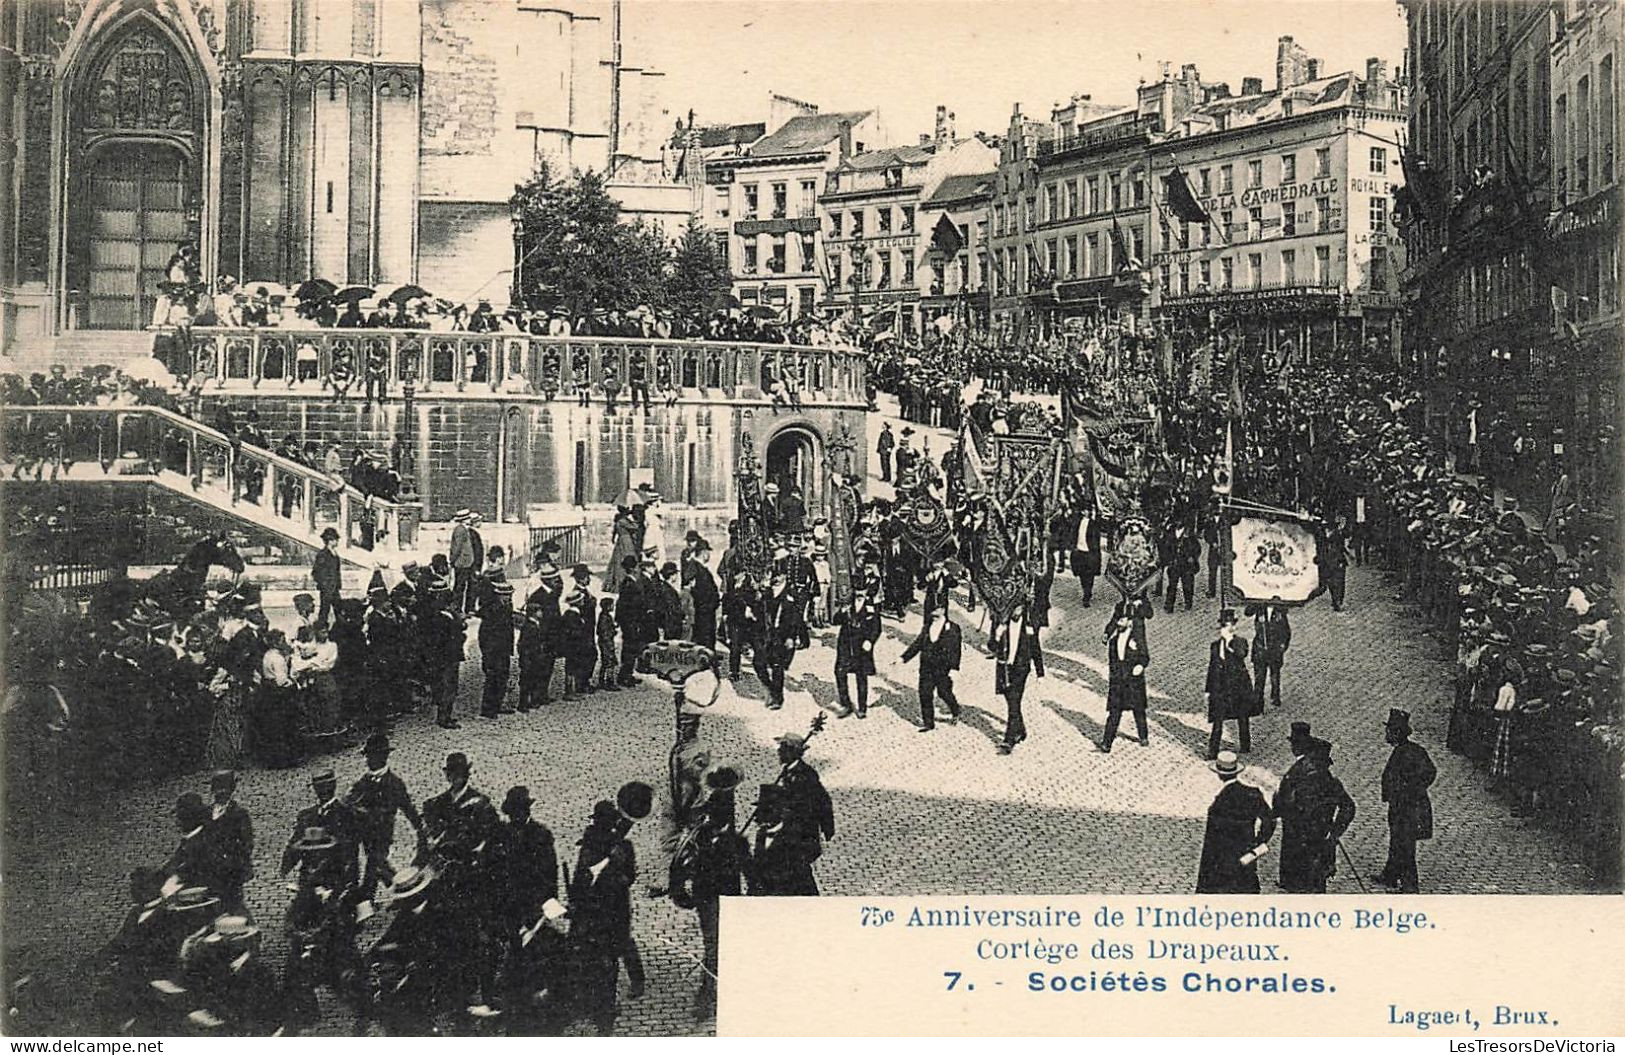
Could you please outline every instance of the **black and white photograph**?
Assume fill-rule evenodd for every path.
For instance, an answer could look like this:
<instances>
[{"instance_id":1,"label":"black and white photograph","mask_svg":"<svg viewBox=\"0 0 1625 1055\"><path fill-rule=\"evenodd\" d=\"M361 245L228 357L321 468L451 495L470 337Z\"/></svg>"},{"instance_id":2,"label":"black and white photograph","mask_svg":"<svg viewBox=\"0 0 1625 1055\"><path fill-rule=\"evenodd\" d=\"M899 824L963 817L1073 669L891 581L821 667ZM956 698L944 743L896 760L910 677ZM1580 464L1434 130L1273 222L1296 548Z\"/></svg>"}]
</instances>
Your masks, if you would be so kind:
<instances>
[{"instance_id":1,"label":"black and white photograph","mask_svg":"<svg viewBox=\"0 0 1625 1055\"><path fill-rule=\"evenodd\" d=\"M1619 75L1625 4L1605 0L0 0L0 595L3 773L0 940L6 1035L124 1037L714 1036L732 899L957 895L1240 895L1297 909L1343 894L1402 909L1416 896L1621 894L1621 376ZM762 933L792 958L817 957L807 940Z\"/></svg>"}]
</instances>

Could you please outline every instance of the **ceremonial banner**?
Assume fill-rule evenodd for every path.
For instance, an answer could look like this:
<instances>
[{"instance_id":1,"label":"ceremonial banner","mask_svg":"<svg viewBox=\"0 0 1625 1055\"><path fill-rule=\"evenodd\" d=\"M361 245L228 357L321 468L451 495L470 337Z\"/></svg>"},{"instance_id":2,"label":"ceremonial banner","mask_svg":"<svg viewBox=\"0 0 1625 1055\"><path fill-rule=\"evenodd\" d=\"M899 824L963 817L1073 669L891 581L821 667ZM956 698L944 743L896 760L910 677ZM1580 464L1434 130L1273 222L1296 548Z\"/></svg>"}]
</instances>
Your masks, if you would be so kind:
<instances>
[{"instance_id":1,"label":"ceremonial banner","mask_svg":"<svg viewBox=\"0 0 1625 1055\"><path fill-rule=\"evenodd\" d=\"M857 497L855 491L838 476L832 476L827 489L828 501L827 515L829 523L828 557L830 574L831 602L832 612L850 608L854 592L852 577L855 564L851 540L851 530L857 514Z\"/></svg>"},{"instance_id":2,"label":"ceremonial banner","mask_svg":"<svg viewBox=\"0 0 1625 1055\"><path fill-rule=\"evenodd\" d=\"M1290 514L1232 510L1226 512L1230 557L1230 592L1244 601L1294 606L1303 604L1321 592L1317 540L1311 524Z\"/></svg>"},{"instance_id":3,"label":"ceremonial banner","mask_svg":"<svg viewBox=\"0 0 1625 1055\"><path fill-rule=\"evenodd\" d=\"M980 514L980 528L972 541L969 567L979 595L983 597L995 621L1004 621L1017 604L1026 605L1033 597L1033 580L1044 571L1048 532L1061 463L1061 446L1047 436L984 436L985 460L978 454L974 436L968 435L963 445L966 485Z\"/></svg>"},{"instance_id":4,"label":"ceremonial banner","mask_svg":"<svg viewBox=\"0 0 1625 1055\"><path fill-rule=\"evenodd\" d=\"M1161 567L1157 538L1149 522L1139 515L1130 515L1119 520L1108 550L1104 574L1126 599L1140 595L1155 582Z\"/></svg>"},{"instance_id":5,"label":"ceremonial banner","mask_svg":"<svg viewBox=\"0 0 1625 1055\"><path fill-rule=\"evenodd\" d=\"M772 550L763 494L751 437L747 434L742 436L737 465L737 532L734 545L736 558L733 569L747 571L757 583L765 583L772 566ZM732 583L722 583L722 588L727 589Z\"/></svg>"}]
</instances>

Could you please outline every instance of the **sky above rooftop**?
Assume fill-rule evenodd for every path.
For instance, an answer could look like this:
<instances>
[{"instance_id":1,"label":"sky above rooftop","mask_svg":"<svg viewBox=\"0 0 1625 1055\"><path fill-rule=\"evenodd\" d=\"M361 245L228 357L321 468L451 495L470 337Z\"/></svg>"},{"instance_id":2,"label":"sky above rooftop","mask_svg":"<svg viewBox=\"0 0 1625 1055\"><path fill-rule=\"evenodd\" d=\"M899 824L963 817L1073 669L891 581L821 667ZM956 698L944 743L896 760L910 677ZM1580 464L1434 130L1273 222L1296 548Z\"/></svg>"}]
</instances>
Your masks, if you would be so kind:
<instances>
[{"instance_id":1,"label":"sky above rooftop","mask_svg":"<svg viewBox=\"0 0 1625 1055\"><path fill-rule=\"evenodd\" d=\"M1405 21L1392 0L829 0L624 0L623 21L626 61L665 71L663 104L676 119L692 107L701 124L765 120L768 93L776 91L833 110L879 108L890 140L903 143L931 130L938 103L955 112L958 133L1005 131L1014 102L1029 116L1047 119L1051 105L1083 92L1099 101L1132 104L1137 83L1157 79L1159 61L1196 64L1204 81L1225 81L1237 92L1244 76L1258 76L1272 88L1277 37L1289 34L1331 73L1364 69L1368 56L1399 64L1405 44Z\"/></svg>"}]
</instances>

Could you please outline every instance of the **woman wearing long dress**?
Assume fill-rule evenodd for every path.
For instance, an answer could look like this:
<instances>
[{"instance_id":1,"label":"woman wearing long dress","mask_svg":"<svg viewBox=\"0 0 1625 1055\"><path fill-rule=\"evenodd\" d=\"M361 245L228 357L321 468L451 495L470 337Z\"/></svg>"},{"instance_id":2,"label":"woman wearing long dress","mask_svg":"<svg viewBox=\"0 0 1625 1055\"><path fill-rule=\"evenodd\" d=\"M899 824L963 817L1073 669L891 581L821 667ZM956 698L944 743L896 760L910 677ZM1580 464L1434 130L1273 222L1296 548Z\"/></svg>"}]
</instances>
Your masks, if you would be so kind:
<instances>
[{"instance_id":1,"label":"woman wearing long dress","mask_svg":"<svg viewBox=\"0 0 1625 1055\"><path fill-rule=\"evenodd\" d=\"M643 509L643 530L641 546L643 554L653 550L653 558L657 567L663 567L667 560L661 500L659 496L651 494L647 504Z\"/></svg>"},{"instance_id":2,"label":"woman wearing long dress","mask_svg":"<svg viewBox=\"0 0 1625 1055\"><path fill-rule=\"evenodd\" d=\"M606 590L618 590L622 575L622 559L627 556L641 556L644 527L637 508L622 506L617 509L612 528L613 545L610 560L605 572L603 580Z\"/></svg>"},{"instance_id":3,"label":"woman wearing long dress","mask_svg":"<svg viewBox=\"0 0 1625 1055\"><path fill-rule=\"evenodd\" d=\"M209 646L208 661L214 672L209 681L208 690L215 702L206 749L208 763L211 769L236 768L240 762L245 736L249 701L257 686L264 651L258 631L246 619L241 604L232 599L221 606L219 634Z\"/></svg>"},{"instance_id":4,"label":"woman wearing long dress","mask_svg":"<svg viewBox=\"0 0 1625 1055\"><path fill-rule=\"evenodd\" d=\"M299 752L299 714L297 704L297 690L291 671L292 648L281 630L273 630L267 636L265 649L262 654L260 688L255 700L254 745L255 753L264 764L274 769L297 764Z\"/></svg>"},{"instance_id":5,"label":"woman wearing long dress","mask_svg":"<svg viewBox=\"0 0 1625 1055\"><path fill-rule=\"evenodd\" d=\"M341 695L334 672L338 662L338 645L330 640L325 627L309 626L300 629L298 642L289 669L298 688L297 698L302 728L306 736L315 738L320 743L343 732L344 725Z\"/></svg>"}]
</instances>

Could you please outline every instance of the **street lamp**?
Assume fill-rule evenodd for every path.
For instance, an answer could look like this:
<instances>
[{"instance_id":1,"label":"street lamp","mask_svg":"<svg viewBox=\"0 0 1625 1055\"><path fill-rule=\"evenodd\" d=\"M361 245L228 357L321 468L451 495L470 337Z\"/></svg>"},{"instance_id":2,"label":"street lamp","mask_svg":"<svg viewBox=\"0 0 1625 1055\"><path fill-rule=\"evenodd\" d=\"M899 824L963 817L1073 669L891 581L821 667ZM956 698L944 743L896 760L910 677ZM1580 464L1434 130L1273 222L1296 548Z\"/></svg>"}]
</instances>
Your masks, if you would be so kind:
<instances>
[{"instance_id":1,"label":"street lamp","mask_svg":"<svg viewBox=\"0 0 1625 1055\"><path fill-rule=\"evenodd\" d=\"M407 360L402 389L403 403L400 441L401 449L397 469L400 476L403 496L415 498L417 493L415 473L415 424L414 401L418 370L418 363L415 357Z\"/></svg>"}]
</instances>

